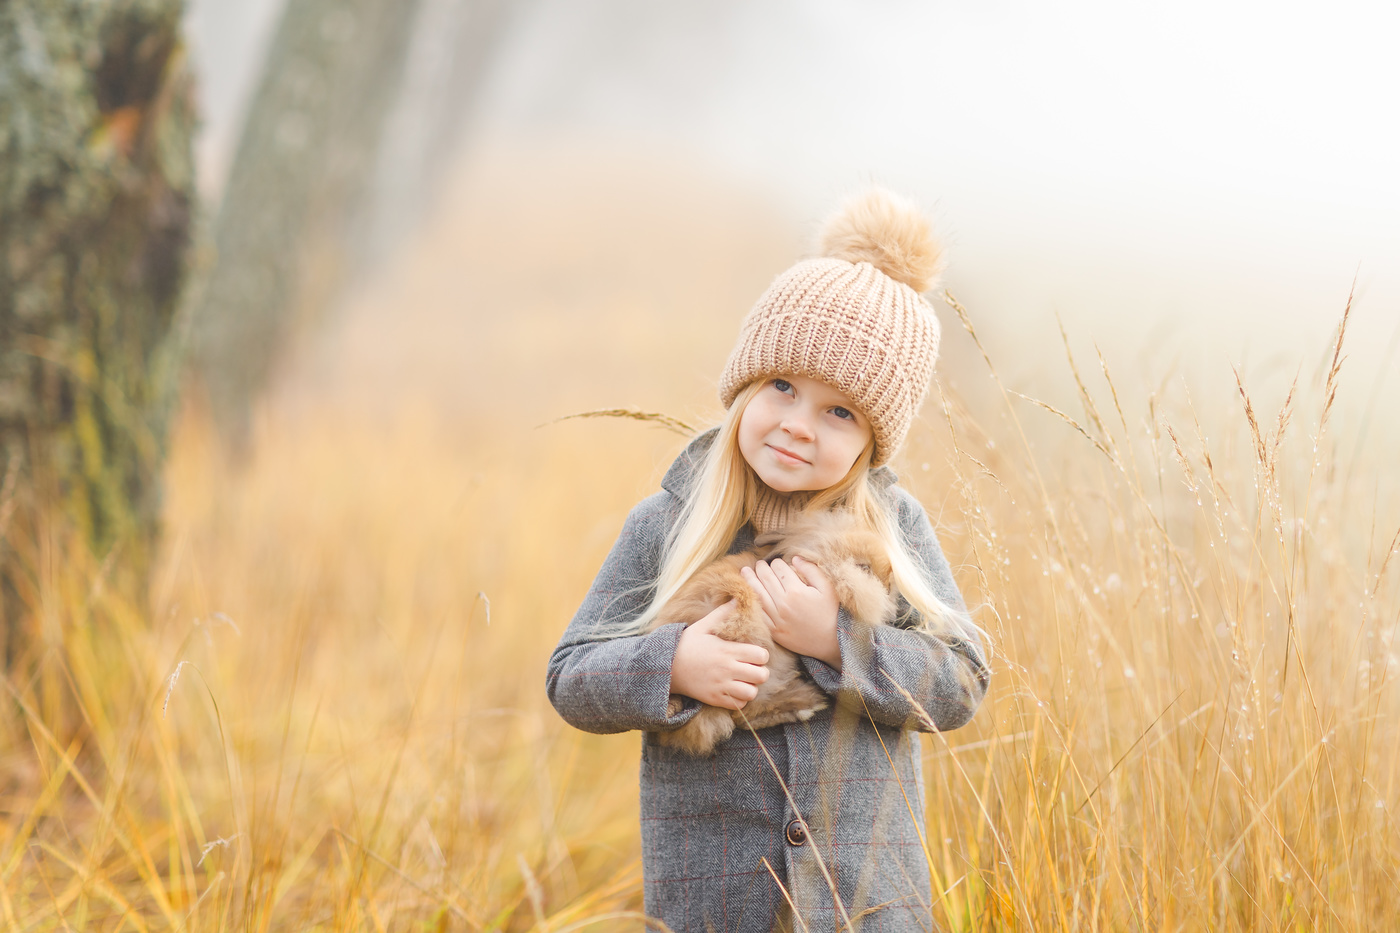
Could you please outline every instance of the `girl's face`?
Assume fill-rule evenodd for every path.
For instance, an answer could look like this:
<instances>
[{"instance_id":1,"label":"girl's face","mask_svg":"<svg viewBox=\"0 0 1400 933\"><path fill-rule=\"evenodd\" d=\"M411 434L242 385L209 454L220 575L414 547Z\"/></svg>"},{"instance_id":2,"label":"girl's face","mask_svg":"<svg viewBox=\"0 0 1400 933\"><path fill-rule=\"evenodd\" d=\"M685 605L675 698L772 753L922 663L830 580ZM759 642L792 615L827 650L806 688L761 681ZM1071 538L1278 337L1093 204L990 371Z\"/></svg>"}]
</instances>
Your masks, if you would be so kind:
<instances>
[{"instance_id":1,"label":"girl's face","mask_svg":"<svg viewBox=\"0 0 1400 933\"><path fill-rule=\"evenodd\" d=\"M844 478L873 436L869 421L842 392L821 381L796 375L770 378L752 398L740 417L737 441L744 459L764 483L780 492L825 490Z\"/></svg>"}]
</instances>

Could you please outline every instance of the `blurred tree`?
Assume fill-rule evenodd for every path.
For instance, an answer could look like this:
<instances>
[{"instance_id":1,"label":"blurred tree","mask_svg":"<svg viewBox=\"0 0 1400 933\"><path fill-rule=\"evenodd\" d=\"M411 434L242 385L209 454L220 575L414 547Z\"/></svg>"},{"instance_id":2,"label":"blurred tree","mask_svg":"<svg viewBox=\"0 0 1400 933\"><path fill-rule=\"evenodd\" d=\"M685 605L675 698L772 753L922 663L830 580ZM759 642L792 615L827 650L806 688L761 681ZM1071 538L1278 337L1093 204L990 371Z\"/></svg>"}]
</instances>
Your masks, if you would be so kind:
<instances>
[{"instance_id":1,"label":"blurred tree","mask_svg":"<svg viewBox=\"0 0 1400 933\"><path fill-rule=\"evenodd\" d=\"M215 223L216 261L195 304L193 374L206 393L217 429L235 455L246 449L251 407L297 328L331 302L365 252L383 241L357 228L372 205L404 201L400 173L433 167L432 152L441 152L479 76L485 48L502 19L504 0L287 0L240 140Z\"/></svg>"},{"instance_id":2,"label":"blurred tree","mask_svg":"<svg viewBox=\"0 0 1400 933\"><path fill-rule=\"evenodd\" d=\"M143 573L158 518L158 482L178 340L172 339L189 249L194 180L191 149L194 116L180 28L182 0L0 0L0 473L0 626L7 668L24 645L23 619L35 617L41 595L40 556L75 537L101 558L120 545L123 565Z\"/></svg>"}]
</instances>

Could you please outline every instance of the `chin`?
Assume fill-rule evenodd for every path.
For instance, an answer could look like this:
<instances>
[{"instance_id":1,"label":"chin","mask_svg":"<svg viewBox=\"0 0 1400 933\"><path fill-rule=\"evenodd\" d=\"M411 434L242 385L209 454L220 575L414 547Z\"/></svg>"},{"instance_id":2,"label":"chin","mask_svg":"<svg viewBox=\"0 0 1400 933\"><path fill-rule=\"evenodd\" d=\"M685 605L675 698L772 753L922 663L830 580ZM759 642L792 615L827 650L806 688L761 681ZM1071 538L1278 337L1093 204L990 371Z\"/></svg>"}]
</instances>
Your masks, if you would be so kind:
<instances>
[{"instance_id":1,"label":"chin","mask_svg":"<svg viewBox=\"0 0 1400 933\"><path fill-rule=\"evenodd\" d=\"M785 476L778 476L771 479L760 476L768 487L778 492L787 493L802 491L808 491L811 487L797 479Z\"/></svg>"}]
</instances>

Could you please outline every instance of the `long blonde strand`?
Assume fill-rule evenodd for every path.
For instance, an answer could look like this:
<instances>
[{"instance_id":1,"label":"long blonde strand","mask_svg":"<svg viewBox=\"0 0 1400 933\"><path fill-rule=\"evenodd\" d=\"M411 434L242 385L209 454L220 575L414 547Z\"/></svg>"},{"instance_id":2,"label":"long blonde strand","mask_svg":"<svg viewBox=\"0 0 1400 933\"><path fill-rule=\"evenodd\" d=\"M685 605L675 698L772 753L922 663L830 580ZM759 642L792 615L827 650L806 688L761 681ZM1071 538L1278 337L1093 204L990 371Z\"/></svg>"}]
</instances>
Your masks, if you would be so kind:
<instances>
[{"instance_id":1,"label":"long blonde strand","mask_svg":"<svg viewBox=\"0 0 1400 933\"><path fill-rule=\"evenodd\" d=\"M735 536L752 514L758 493L758 482L737 445L738 425L746 405L765 383L757 381L744 388L731 405L696 472L680 516L667 539L652 598L643 613L615 634L632 634L645 631L663 607L696 572L727 552ZM870 464L874 449L873 438L840 482L815 494L806 509L846 508L879 536L891 560L894 587L919 614L919 630L933 634L986 640L986 636L966 612L941 600L924 578L923 568L870 482Z\"/></svg>"},{"instance_id":2,"label":"long blonde strand","mask_svg":"<svg viewBox=\"0 0 1400 933\"><path fill-rule=\"evenodd\" d=\"M818 493L808 505L808 509L844 508L879 536L891 561L894 587L918 613L920 618L917 628L930 634L987 641L986 633L972 621L968 613L941 600L926 581L918 559L870 482L869 464L873 456L874 443L872 439L843 479L828 489Z\"/></svg>"},{"instance_id":3,"label":"long blonde strand","mask_svg":"<svg viewBox=\"0 0 1400 933\"><path fill-rule=\"evenodd\" d=\"M744 388L727 411L716 436L699 467L681 513L667 540L653 598L647 608L633 625L634 631L645 631L660 610L696 572L727 552L733 539L750 515L757 497L756 479L740 451L737 438L740 419L746 406L765 383L757 381Z\"/></svg>"}]
</instances>

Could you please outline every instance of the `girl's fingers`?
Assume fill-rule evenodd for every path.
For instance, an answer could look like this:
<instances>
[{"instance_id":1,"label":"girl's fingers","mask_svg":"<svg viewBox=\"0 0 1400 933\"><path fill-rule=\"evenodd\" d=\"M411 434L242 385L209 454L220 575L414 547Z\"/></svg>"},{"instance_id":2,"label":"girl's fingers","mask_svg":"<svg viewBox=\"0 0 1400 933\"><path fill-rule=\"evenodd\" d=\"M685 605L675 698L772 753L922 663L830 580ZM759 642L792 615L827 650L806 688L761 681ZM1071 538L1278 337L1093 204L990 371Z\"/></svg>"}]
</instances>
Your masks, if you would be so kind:
<instances>
[{"instance_id":1,"label":"girl's fingers","mask_svg":"<svg viewBox=\"0 0 1400 933\"><path fill-rule=\"evenodd\" d=\"M789 590L796 586L806 585L802 577L786 562L780 558L776 558L769 564L776 578L783 584L784 590Z\"/></svg>"},{"instance_id":2,"label":"girl's fingers","mask_svg":"<svg viewBox=\"0 0 1400 933\"><path fill-rule=\"evenodd\" d=\"M744 664L760 666L761 667L767 664L769 657L768 651L760 646L742 642L733 642L735 660Z\"/></svg>"},{"instance_id":3,"label":"girl's fingers","mask_svg":"<svg viewBox=\"0 0 1400 933\"><path fill-rule=\"evenodd\" d=\"M818 565L800 556L794 556L792 560L792 567L795 574L804 584L820 590L824 588L830 582L828 577L823 572Z\"/></svg>"},{"instance_id":4,"label":"girl's fingers","mask_svg":"<svg viewBox=\"0 0 1400 933\"><path fill-rule=\"evenodd\" d=\"M774 596L784 593L787 589L783 580L779 577L772 564L761 561L754 566L754 572ZM782 563L779 559L772 563Z\"/></svg>"},{"instance_id":5,"label":"girl's fingers","mask_svg":"<svg viewBox=\"0 0 1400 933\"><path fill-rule=\"evenodd\" d=\"M823 590L829 581L818 566L805 558L794 556L789 563L777 558L774 562L774 572L784 585L786 591L792 591L799 588L808 587Z\"/></svg>"},{"instance_id":6,"label":"girl's fingers","mask_svg":"<svg viewBox=\"0 0 1400 933\"><path fill-rule=\"evenodd\" d=\"M740 570L745 580L752 587L760 602L766 614L772 615L776 608L771 595L763 580L759 578L755 570L745 567ZM766 566L761 563L756 566Z\"/></svg>"},{"instance_id":7,"label":"girl's fingers","mask_svg":"<svg viewBox=\"0 0 1400 933\"><path fill-rule=\"evenodd\" d=\"M806 586L825 592L832 589L831 581L819 565L804 557L795 555L791 560L791 570L796 579Z\"/></svg>"},{"instance_id":8,"label":"girl's fingers","mask_svg":"<svg viewBox=\"0 0 1400 933\"><path fill-rule=\"evenodd\" d=\"M764 683L769 677L768 668L760 665L740 663L735 665L730 676L735 680L754 685Z\"/></svg>"},{"instance_id":9,"label":"girl's fingers","mask_svg":"<svg viewBox=\"0 0 1400 933\"><path fill-rule=\"evenodd\" d=\"M736 681L727 686L726 691L730 696L745 703L753 699L757 696L757 687L751 684L741 681Z\"/></svg>"}]
</instances>

